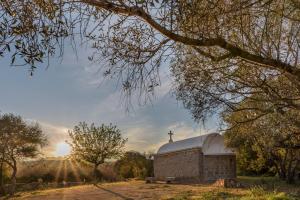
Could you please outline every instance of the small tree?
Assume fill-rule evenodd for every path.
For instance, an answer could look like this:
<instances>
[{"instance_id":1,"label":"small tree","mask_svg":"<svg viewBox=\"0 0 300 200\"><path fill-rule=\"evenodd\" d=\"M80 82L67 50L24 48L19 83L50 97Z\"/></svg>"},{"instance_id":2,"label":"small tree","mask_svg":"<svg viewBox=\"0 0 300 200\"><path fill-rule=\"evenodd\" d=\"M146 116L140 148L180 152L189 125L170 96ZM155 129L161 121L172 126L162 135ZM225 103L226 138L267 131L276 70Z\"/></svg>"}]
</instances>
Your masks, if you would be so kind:
<instances>
[{"instance_id":1,"label":"small tree","mask_svg":"<svg viewBox=\"0 0 300 200\"><path fill-rule=\"evenodd\" d=\"M40 127L37 123L31 124L26 123L21 117L13 114L5 114L0 116L0 156L1 166L7 165L12 171L11 177L12 187L11 194L13 194L15 190L17 169L17 161L27 158L34 158L38 156L40 152L40 147L44 146L48 142ZM3 180L1 180L1 186L3 189ZM4 179L2 175L0 178Z\"/></svg>"},{"instance_id":2,"label":"small tree","mask_svg":"<svg viewBox=\"0 0 300 200\"><path fill-rule=\"evenodd\" d=\"M101 126L97 127L93 123L89 126L86 122L81 122L71 131L69 133L71 140L70 144L72 148L72 157L78 160L93 164L94 168L94 175L95 181L97 178L98 170L98 166L104 163L106 159L116 158L120 156L122 152L124 146L127 140L122 138L121 131L111 124L107 125L102 124Z\"/></svg>"}]
</instances>

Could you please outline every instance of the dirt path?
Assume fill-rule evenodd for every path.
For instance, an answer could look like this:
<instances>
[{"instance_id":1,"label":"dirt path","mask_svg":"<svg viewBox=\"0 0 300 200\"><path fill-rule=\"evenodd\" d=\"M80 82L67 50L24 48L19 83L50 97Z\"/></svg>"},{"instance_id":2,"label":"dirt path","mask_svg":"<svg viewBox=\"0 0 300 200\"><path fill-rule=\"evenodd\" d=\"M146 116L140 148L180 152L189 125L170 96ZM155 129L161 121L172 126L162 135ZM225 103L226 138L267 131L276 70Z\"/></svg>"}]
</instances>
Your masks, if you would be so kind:
<instances>
[{"instance_id":1,"label":"dirt path","mask_svg":"<svg viewBox=\"0 0 300 200\"><path fill-rule=\"evenodd\" d=\"M219 189L214 187L208 186L186 185L160 184L145 184L144 181L131 181L129 182L121 182L117 183L103 184L96 186L91 185L71 187L70 188L54 189L38 191L23 193L18 197L14 198L14 200L22 200L26 199L31 200L150 200L169 199L176 196L181 195L199 194ZM240 193L243 191L234 189L233 193Z\"/></svg>"},{"instance_id":2,"label":"dirt path","mask_svg":"<svg viewBox=\"0 0 300 200\"><path fill-rule=\"evenodd\" d=\"M146 184L142 181L136 181L132 182L124 182L108 184L103 184L96 186L91 185L71 187L70 188L54 189L30 192L21 194L21 196L13 199L20 200L18 199L39 200L122 200L151 199L155 200L160 199L167 194L175 194L179 191L182 191L182 186L174 185L170 186L165 184ZM191 186L183 186L189 188L193 186Z\"/></svg>"}]
</instances>

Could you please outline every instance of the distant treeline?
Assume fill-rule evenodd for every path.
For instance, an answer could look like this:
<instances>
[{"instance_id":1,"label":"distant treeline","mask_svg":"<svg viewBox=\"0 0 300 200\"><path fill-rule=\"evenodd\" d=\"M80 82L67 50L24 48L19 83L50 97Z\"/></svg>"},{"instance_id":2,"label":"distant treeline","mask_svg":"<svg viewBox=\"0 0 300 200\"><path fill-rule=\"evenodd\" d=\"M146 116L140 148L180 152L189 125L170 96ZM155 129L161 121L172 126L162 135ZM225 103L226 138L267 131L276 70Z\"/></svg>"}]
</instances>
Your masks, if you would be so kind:
<instances>
[{"instance_id":1,"label":"distant treeline","mask_svg":"<svg viewBox=\"0 0 300 200\"><path fill-rule=\"evenodd\" d=\"M91 182L94 178L93 166L88 164L79 162L69 159L54 158L45 159L32 161L23 161L18 164L19 168L17 175L17 179L18 183L28 183L41 181L46 182ZM137 152L130 151L125 153L119 160L105 163L98 167L98 178L104 181L110 182L122 180L129 178L140 178L142 179L148 176L153 176L153 163L151 159L145 154ZM6 181L8 184L8 177Z\"/></svg>"}]
</instances>

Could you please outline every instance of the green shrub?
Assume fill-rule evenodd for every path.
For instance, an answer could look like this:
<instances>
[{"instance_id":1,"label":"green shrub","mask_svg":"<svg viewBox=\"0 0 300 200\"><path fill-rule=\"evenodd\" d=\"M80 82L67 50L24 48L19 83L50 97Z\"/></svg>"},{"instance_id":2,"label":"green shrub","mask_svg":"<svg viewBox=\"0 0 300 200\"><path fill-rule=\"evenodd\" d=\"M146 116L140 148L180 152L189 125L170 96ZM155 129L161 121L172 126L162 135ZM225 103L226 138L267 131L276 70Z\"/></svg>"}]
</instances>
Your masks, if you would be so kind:
<instances>
[{"instance_id":1,"label":"green shrub","mask_svg":"<svg viewBox=\"0 0 300 200\"><path fill-rule=\"evenodd\" d=\"M115 166L115 170L118 175L122 178L144 178L149 176L153 176L153 162L144 155L138 152L130 151L124 154L121 159L116 162Z\"/></svg>"}]
</instances>

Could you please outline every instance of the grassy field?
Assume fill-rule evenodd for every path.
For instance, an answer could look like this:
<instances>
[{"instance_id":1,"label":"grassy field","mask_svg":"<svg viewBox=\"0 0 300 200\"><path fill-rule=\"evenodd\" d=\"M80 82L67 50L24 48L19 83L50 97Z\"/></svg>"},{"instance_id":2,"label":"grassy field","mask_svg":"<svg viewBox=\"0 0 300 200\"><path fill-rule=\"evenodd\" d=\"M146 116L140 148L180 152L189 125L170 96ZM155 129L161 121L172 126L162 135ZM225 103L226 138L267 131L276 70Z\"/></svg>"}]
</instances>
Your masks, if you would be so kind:
<instances>
[{"instance_id":1,"label":"grassy field","mask_svg":"<svg viewBox=\"0 0 300 200\"><path fill-rule=\"evenodd\" d=\"M68 159L48 158L48 159L32 161L27 161L19 163L17 176L18 182L24 183L27 182L34 182L41 178L46 182L62 182L63 180L69 182L80 182L84 180L84 179L88 181L92 179L91 175L93 172L93 167L88 165L84 165L81 163ZM105 163L98 168L103 176L105 180L115 181L118 178L113 168L113 163Z\"/></svg>"},{"instance_id":2,"label":"grassy field","mask_svg":"<svg viewBox=\"0 0 300 200\"><path fill-rule=\"evenodd\" d=\"M145 184L144 181L134 181L110 183L101 184L97 186L88 185L59 189L53 189L29 192L19 193L11 199L22 200L26 199L31 200L37 200L41 199L46 200L94 200L98 199L109 200L131 200L135 199L170 200L188 200L192 199L197 200L220 200L224 199L235 200L239 199L244 200L293 200L300 199L300 185L287 185L283 182L275 178L263 177L239 177L239 181L245 186L242 188L224 188L211 185L191 185L169 184L160 183L154 184Z\"/></svg>"}]
</instances>

